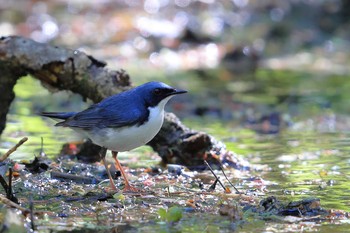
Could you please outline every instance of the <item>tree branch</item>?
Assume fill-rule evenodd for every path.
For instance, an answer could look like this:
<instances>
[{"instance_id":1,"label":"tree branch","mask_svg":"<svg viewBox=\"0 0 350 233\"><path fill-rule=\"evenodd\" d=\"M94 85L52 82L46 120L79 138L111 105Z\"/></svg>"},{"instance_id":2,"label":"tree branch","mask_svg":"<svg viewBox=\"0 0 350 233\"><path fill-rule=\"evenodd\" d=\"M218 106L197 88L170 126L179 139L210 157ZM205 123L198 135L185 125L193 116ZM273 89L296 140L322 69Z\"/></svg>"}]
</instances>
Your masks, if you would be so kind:
<instances>
[{"instance_id":1,"label":"tree branch","mask_svg":"<svg viewBox=\"0 0 350 233\"><path fill-rule=\"evenodd\" d=\"M3 103L0 109L0 133L3 131L9 106L14 97L13 88L17 80L21 77L29 74L41 81L44 86L50 90L69 90L93 101L98 102L106 97L123 91L131 87L129 75L123 70L116 71L107 69L105 62L96 59L82 52L75 50L71 50L51 45L38 43L30 39L16 36L0 38L0 68L2 75L0 79L0 103ZM164 125L159 133L149 144L162 158L164 163L173 163L182 164L188 166L204 166L204 159L213 164L228 161L229 165L240 169L243 165L232 153L226 150L225 145L206 133L194 131L183 125L175 115L167 113L165 119Z\"/></svg>"}]
</instances>

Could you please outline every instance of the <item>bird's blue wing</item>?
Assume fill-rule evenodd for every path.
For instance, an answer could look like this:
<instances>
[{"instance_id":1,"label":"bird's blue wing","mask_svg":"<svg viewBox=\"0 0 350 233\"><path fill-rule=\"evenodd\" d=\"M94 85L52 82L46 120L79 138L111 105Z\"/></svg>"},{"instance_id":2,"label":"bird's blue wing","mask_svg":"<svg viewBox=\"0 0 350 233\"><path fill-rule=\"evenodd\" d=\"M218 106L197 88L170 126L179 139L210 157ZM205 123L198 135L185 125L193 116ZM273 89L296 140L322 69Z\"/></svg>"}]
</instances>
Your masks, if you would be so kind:
<instances>
[{"instance_id":1,"label":"bird's blue wing","mask_svg":"<svg viewBox=\"0 0 350 233\"><path fill-rule=\"evenodd\" d=\"M125 99L119 98L119 101L113 101L113 99L109 99L110 101L102 101L101 103L90 106L89 108L83 111L78 113L65 121L55 124L58 126L72 127L76 127L85 129L110 127L117 128L125 126L129 126L139 124L141 124L148 119L148 110L142 105L135 104L131 104Z\"/></svg>"}]
</instances>

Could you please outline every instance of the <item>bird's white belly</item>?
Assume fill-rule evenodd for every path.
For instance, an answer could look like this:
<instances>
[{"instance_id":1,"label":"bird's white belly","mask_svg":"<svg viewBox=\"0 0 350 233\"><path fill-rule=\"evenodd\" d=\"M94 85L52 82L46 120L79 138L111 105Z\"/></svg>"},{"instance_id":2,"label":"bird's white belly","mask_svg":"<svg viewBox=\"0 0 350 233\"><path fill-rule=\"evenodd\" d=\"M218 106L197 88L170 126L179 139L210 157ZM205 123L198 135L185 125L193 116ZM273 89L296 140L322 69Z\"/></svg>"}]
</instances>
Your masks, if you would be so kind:
<instances>
[{"instance_id":1,"label":"bird's white belly","mask_svg":"<svg viewBox=\"0 0 350 233\"><path fill-rule=\"evenodd\" d=\"M131 150L140 146L144 145L154 138L154 137L159 131L163 123L164 117L164 112L163 108L150 108L150 112L149 121L139 126L136 125L131 127L113 128L105 128L96 130L92 133L93 132L86 132L88 137L96 144L103 147L113 151L120 152Z\"/></svg>"}]
</instances>

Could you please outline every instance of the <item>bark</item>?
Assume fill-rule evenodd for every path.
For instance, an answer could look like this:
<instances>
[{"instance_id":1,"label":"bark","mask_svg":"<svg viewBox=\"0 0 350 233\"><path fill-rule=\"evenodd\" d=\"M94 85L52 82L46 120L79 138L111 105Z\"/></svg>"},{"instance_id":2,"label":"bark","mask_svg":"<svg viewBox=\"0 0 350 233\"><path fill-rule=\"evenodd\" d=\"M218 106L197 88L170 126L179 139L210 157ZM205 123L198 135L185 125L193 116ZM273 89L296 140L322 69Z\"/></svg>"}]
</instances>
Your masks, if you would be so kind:
<instances>
[{"instance_id":1,"label":"bark","mask_svg":"<svg viewBox=\"0 0 350 233\"><path fill-rule=\"evenodd\" d=\"M11 69L8 68L8 66L7 62L0 62L0 115L0 133L4 130L6 122L6 116L9 110L10 105L13 100L15 96L13 89L16 83L17 79L12 77L15 75L16 76L20 76L24 74L20 72L22 71L17 70L17 74L13 74Z\"/></svg>"},{"instance_id":2,"label":"bark","mask_svg":"<svg viewBox=\"0 0 350 233\"><path fill-rule=\"evenodd\" d=\"M0 134L3 130L6 122L6 117L10 104L14 97L13 88L18 79L28 74L40 80L44 86L50 90L69 90L93 101L98 102L106 97L123 91L131 87L130 77L124 70L110 70L106 68L106 63L98 60L82 52L63 48L46 44L37 43L30 39L14 36L0 38L0 92L1 90L0 101L1 105L0 112ZM175 163L193 167L202 166L205 158L210 164L219 164L223 162L237 168L242 168L242 162L235 157L233 153L226 150L225 145L206 133L194 131L183 125L175 115L167 113L165 118L165 122L160 132L149 144L162 158L164 163Z\"/></svg>"}]
</instances>

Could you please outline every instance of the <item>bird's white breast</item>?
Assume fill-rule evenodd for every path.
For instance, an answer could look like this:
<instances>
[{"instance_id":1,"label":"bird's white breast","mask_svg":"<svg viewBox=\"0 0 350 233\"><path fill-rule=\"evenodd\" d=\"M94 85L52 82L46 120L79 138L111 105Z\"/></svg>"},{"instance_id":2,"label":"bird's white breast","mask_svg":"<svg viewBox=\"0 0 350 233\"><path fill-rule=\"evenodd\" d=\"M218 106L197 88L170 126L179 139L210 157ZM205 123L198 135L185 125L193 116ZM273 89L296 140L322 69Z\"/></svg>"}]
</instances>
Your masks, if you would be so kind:
<instances>
[{"instance_id":1,"label":"bird's white breast","mask_svg":"<svg viewBox=\"0 0 350 233\"><path fill-rule=\"evenodd\" d=\"M148 121L143 124L139 126L137 125L129 127L115 128L109 128L99 129L98 131L90 132L86 132L88 137L96 144L103 147L113 151L120 152L131 150L138 147L144 145L154 138L154 136L158 133L162 126L164 118L164 106L172 96L169 96L160 102L157 106L148 108L149 110L149 116Z\"/></svg>"}]
</instances>

